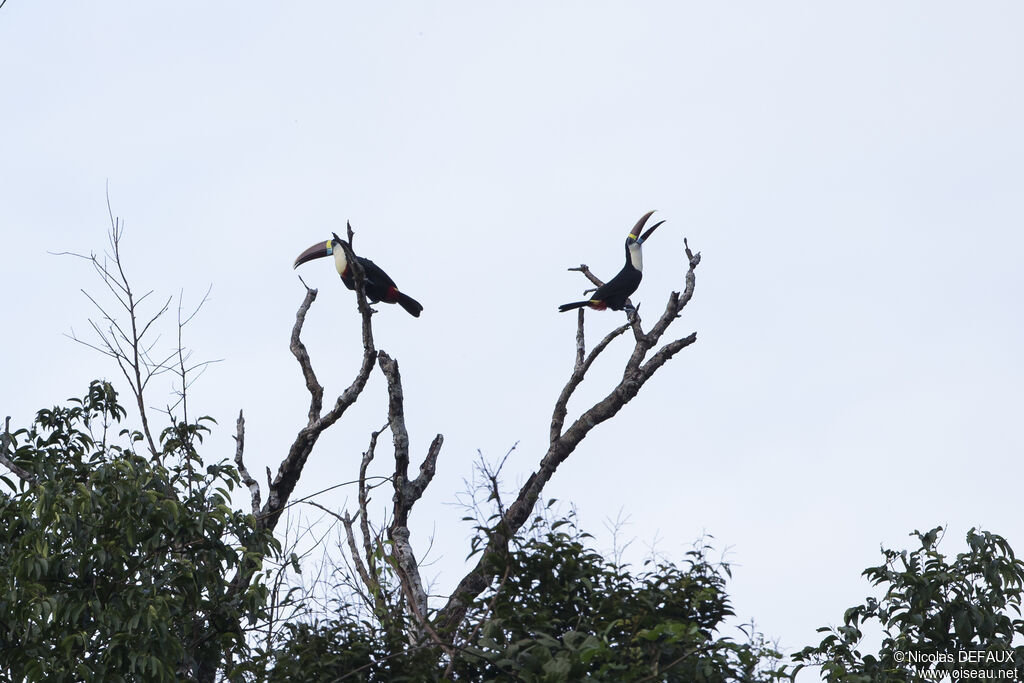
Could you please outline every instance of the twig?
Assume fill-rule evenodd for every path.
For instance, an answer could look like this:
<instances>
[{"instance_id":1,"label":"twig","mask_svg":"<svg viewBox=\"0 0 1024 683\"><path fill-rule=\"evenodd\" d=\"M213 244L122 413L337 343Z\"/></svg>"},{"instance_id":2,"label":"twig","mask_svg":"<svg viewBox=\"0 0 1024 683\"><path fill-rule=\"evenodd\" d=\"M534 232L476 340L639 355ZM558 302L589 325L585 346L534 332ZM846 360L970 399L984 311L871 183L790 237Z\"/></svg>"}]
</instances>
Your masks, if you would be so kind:
<instances>
[{"instance_id":1,"label":"twig","mask_svg":"<svg viewBox=\"0 0 1024 683\"><path fill-rule=\"evenodd\" d=\"M366 472L374 457L377 440L379 436L383 432L387 425L372 433L368 449L363 454L360 463L358 486L358 499L360 528L367 565L375 578L378 575L376 561L371 543L372 536L370 531L368 509L369 501ZM380 587L377 583L378 592Z\"/></svg>"},{"instance_id":2,"label":"twig","mask_svg":"<svg viewBox=\"0 0 1024 683\"><path fill-rule=\"evenodd\" d=\"M580 266L568 268L567 270L573 272L580 272L596 287L601 287L604 283L601 279L597 278L590 270L586 264L581 264ZM593 290L585 290L588 291L595 291Z\"/></svg>"}]
</instances>

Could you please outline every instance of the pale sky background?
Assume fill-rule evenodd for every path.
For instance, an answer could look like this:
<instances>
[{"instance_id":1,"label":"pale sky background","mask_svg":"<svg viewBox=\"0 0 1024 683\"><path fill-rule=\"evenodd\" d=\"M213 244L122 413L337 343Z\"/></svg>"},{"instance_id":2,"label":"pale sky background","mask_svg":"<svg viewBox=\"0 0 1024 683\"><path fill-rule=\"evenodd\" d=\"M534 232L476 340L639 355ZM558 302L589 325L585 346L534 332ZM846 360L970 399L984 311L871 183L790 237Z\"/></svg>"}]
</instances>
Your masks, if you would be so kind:
<instances>
[{"instance_id":1,"label":"pale sky background","mask_svg":"<svg viewBox=\"0 0 1024 683\"><path fill-rule=\"evenodd\" d=\"M413 513L414 544L422 551L433 532L437 591L446 592L460 576L470 531L453 503L478 449L494 460L519 443L505 470L510 489L532 471L544 450L551 407L572 366L575 318L555 308L579 297L585 283L565 268L584 262L607 279L621 267L626 230L649 208L668 221L645 247L645 278L636 296L649 323L684 274L683 237L703 253L694 300L673 329L678 337L697 330L699 341L662 369L620 416L596 429L551 481L544 495L577 504L583 525L610 549L605 520L628 514L636 561L650 543L676 560L706 531L734 564L733 607L789 652L819 639L814 631L872 592L859 572L880 561L879 545L908 547L910 530L949 525L944 549L956 553L971 525L1002 534L1023 552L1021 392L1024 183L1024 5L1018 2L528 3L93 3L8 1L0 12L0 225L3 235L2 413L25 425L35 410L83 393L90 378L117 378L115 367L62 335L94 315L78 288L100 290L85 263L46 252L102 250L106 239L105 185L128 229L122 246L135 287L196 302L211 283L213 295L186 339L199 358L224 358L193 387L192 409L222 423L204 451L210 460L231 456L236 411L247 413L247 462L254 472L276 467L305 416L309 400L287 340L304 291L290 265L299 252L353 221L357 252L372 258L426 308L420 320L387 306L375 318L377 343L401 362L416 467L435 432L446 435L437 477ZM303 335L329 396L347 386L360 360L355 302L325 259L302 267L301 275L320 291ZM296 495L352 478L369 433L387 419L383 376L376 372L359 404L317 445ZM611 349L570 408L570 419L612 385L628 352L626 340ZM587 314L591 343L624 319L618 312ZM334 492L318 502L341 509L349 493ZM149 394L153 406L167 403L166 384Z\"/></svg>"}]
</instances>

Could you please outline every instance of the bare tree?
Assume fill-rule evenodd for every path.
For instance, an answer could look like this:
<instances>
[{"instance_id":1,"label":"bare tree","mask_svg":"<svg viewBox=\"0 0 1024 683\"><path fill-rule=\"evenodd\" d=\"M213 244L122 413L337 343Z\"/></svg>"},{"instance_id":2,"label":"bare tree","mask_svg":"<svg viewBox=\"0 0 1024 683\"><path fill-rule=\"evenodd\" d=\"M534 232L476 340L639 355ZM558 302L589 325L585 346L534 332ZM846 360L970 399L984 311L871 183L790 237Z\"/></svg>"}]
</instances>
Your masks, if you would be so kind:
<instances>
[{"instance_id":1,"label":"bare tree","mask_svg":"<svg viewBox=\"0 0 1024 683\"><path fill-rule=\"evenodd\" d=\"M59 252L55 254L73 256L88 261L115 302L117 308L111 308L84 289L80 290L100 314L100 320L90 318L88 322L95 336L95 341L86 340L72 331L68 336L76 342L93 349L114 360L127 382L136 404L144 438L152 459L159 459L160 451L154 438L145 396L147 387L154 378L165 373L173 373L181 385L173 390L178 400L165 411L173 421L177 420L175 409L182 408L181 422L187 422L187 389L213 360L193 362L190 353L183 343L183 330L193 319L208 299L209 289L192 312L183 315L183 292L179 294L177 326L177 342L170 350L158 351L159 335L154 326L169 309L173 296L151 305L147 302L154 290L138 295L127 275L121 249L124 227L122 221L113 214L108 191L107 204L110 227L108 235L109 250L102 255Z\"/></svg>"},{"instance_id":2,"label":"bare tree","mask_svg":"<svg viewBox=\"0 0 1024 683\"><path fill-rule=\"evenodd\" d=\"M610 331L588 351L585 340L584 309L578 311L575 359L569 378L556 399L550 425L548 447L510 505L502 505L495 472L491 479L499 510L486 534L487 541L478 559L438 609L431 608L410 539L409 515L433 478L444 437L438 433L426 451L415 477L409 475L410 459L409 437L405 424L403 387L398 362L373 345L371 311L366 302L361 273L357 273L357 305L362 318L363 362L354 380L326 414L321 415L323 390L317 382L308 354L300 339L302 325L317 292L308 288L293 327L291 348L300 365L311 397L308 425L300 430L271 487L271 500L262 506L261 518L270 525L283 507L317 438L354 402L371 372L374 358L388 385L388 422L394 446L393 499L388 522L376 529L370 519L367 474L381 431L373 432L358 469L358 508L354 515L347 512L338 516L344 527L352 567L362 585L359 593L372 612L384 621L393 602L382 578L383 569L376 560L382 548L387 566L398 580L399 604L412 621L411 643L433 643L451 657L459 646L455 636L473 601L495 582L502 583L502 561L511 540L522 529L549 479L595 427L615 416L674 355L697 340L695 332L663 343L662 339L692 297L700 256L685 245L686 267L683 292L671 292L662 314L646 332L637 310L628 311L626 323ZM606 396L589 407L567 426L568 402L597 358L627 330L632 330L633 349L623 368L622 377ZM598 287L602 283L585 264L569 270L579 271ZM350 227L345 247L350 265L357 263L351 248L352 232ZM388 543L383 544L381 530L386 528ZM259 503L258 493L254 493L254 509Z\"/></svg>"}]
</instances>

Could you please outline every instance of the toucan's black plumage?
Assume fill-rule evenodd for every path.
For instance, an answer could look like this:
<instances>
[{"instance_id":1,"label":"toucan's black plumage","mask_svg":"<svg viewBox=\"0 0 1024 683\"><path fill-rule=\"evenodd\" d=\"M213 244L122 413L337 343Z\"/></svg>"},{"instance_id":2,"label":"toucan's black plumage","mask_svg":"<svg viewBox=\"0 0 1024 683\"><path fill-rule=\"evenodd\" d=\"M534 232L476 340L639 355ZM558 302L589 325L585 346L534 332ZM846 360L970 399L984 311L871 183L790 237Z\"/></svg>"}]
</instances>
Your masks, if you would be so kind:
<instances>
[{"instance_id":1,"label":"toucan's black plumage","mask_svg":"<svg viewBox=\"0 0 1024 683\"><path fill-rule=\"evenodd\" d=\"M596 289L590 299L561 305L558 311L563 312L586 306L598 310L610 309L615 310L623 310L629 297L638 287L642 279L642 244L664 221L658 222L641 235L641 231L654 211L650 211L640 218L627 237L625 244L626 258L624 267L612 279Z\"/></svg>"},{"instance_id":2,"label":"toucan's black plumage","mask_svg":"<svg viewBox=\"0 0 1024 683\"><path fill-rule=\"evenodd\" d=\"M382 269L369 259L360 256L356 256L364 272L364 290L370 303L397 303L414 317L419 317L423 307L419 302L399 290L394 282ZM345 252L341 245L341 239L333 232L332 239L314 245L303 252L296 260L293 267L317 258L333 255L337 271L346 287L351 290L356 289L352 270L349 266Z\"/></svg>"}]
</instances>

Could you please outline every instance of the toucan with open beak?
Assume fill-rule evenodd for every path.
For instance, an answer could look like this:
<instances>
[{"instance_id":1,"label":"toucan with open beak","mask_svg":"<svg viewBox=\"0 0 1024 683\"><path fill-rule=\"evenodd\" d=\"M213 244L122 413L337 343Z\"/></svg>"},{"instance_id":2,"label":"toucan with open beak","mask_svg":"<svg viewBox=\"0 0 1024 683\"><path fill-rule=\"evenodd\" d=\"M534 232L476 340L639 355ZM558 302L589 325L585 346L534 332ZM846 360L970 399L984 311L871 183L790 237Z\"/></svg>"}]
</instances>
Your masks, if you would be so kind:
<instances>
[{"instance_id":1,"label":"toucan with open beak","mask_svg":"<svg viewBox=\"0 0 1024 683\"><path fill-rule=\"evenodd\" d=\"M419 317L423 307L419 302L399 290L392 279L378 266L373 261L360 256L356 256L364 272L364 291L370 303L397 303L414 317ZM292 267L297 267L303 263L319 258L333 255L336 268L345 286L351 290L355 290L355 281L344 250L341 245L342 241L336 233L332 233L332 239L315 244L300 254Z\"/></svg>"},{"instance_id":2,"label":"toucan with open beak","mask_svg":"<svg viewBox=\"0 0 1024 683\"><path fill-rule=\"evenodd\" d=\"M641 232L654 211L652 210L642 216L630 232L625 241L625 249L626 255L625 264L617 275L594 291L590 299L561 305L558 311L563 312L587 306L596 310L622 310L627 307L626 301L632 293L636 291L642 279L642 243L665 221L660 221L649 228L642 235Z\"/></svg>"}]
</instances>

